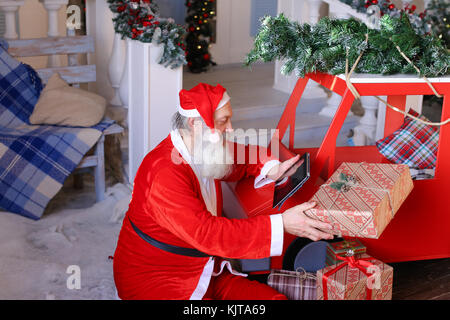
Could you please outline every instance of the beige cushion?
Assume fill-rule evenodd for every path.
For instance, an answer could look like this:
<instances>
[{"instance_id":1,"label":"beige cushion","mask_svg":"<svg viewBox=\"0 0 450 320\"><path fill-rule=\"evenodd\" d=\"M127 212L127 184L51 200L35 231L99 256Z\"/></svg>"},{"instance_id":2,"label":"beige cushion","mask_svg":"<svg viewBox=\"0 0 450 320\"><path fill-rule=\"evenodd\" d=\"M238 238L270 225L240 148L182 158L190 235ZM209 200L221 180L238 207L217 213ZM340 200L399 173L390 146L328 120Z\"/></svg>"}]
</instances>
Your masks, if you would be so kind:
<instances>
[{"instance_id":1,"label":"beige cushion","mask_svg":"<svg viewBox=\"0 0 450 320\"><path fill-rule=\"evenodd\" d=\"M106 108L106 100L100 95L81 89L69 86L57 73L53 73L47 84L42 91L32 114L29 119L31 124L44 124L55 125L74 126L89 127L97 124L103 119Z\"/></svg>"}]
</instances>

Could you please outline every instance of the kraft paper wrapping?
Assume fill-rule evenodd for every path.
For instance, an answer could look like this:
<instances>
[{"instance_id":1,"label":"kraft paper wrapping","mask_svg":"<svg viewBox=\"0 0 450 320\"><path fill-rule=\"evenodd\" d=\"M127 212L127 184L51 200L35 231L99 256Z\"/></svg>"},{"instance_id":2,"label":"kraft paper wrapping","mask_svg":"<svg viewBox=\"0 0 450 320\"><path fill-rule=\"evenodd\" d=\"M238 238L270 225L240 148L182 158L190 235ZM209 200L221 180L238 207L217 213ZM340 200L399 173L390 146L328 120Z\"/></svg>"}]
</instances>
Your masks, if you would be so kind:
<instances>
[{"instance_id":1,"label":"kraft paper wrapping","mask_svg":"<svg viewBox=\"0 0 450 320\"><path fill-rule=\"evenodd\" d=\"M365 300L368 286L371 290L370 300L392 300L393 278L393 268L379 260L373 258L369 260L373 265L370 271L372 279L369 279L363 272L356 268L353 268L347 265L327 278L327 296L328 300ZM329 266L317 271L317 300L324 300L323 283L322 279L324 274L336 268L339 264L333 266ZM361 258L369 258L370 256L362 253Z\"/></svg>"},{"instance_id":2,"label":"kraft paper wrapping","mask_svg":"<svg viewBox=\"0 0 450 320\"><path fill-rule=\"evenodd\" d=\"M392 219L413 188L413 184L408 166L400 164L360 163L354 163L344 162L336 171L319 189L310 200L318 204L304 213L311 217L332 224L333 228L333 233L339 236L345 236L363 238L379 238L383 231ZM353 177L351 182L342 180L342 174L348 177ZM336 184L345 186L339 190L336 189Z\"/></svg>"}]
</instances>

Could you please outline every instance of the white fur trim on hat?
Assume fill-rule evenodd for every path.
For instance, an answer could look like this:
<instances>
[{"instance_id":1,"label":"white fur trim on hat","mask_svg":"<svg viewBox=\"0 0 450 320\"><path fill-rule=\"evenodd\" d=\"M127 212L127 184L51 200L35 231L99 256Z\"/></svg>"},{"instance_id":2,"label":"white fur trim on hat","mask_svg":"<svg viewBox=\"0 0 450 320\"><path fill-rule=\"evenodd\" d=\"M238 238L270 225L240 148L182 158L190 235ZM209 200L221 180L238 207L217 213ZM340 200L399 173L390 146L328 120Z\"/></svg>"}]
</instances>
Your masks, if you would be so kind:
<instances>
[{"instance_id":1,"label":"white fur trim on hat","mask_svg":"<svg viewBox=\"0 0 450 320\"><path fill-rule=\"evenodd\" d=\"M201 116L197 109L192 109L188 110L184 109L179 105L178 108L178 112L182 115L189 118L194 117L201 117ZM226 91L225 91L221 100L218 105L216 109L217 110L223 107L229 100L230 102L230 97Z\"/></svg>"},{"instance_id":2,"label":"white fur trim on hat","mask_svg":"<svg viewBox=\"0 0 450 320\"><path fill-rule=\"evenodd\" d=\"M178 112L182 115L189 118L200 117L202 117L201 116L197 109L189 109L191 110L182 109L182 107L180 106L178 106Z\"/></svg>"},{"instance_id":3,"label":"white fur trim on hat","mask_svg":"<svg viewBox=\"0 0 450 320\"><path fill-rule=\"evenodd\" d=\"M223 107L230 99L230 97L226 91L225 91L221 100L219 103L217 108L215 109L217 110Z\"/></svg>"}]
</instances>

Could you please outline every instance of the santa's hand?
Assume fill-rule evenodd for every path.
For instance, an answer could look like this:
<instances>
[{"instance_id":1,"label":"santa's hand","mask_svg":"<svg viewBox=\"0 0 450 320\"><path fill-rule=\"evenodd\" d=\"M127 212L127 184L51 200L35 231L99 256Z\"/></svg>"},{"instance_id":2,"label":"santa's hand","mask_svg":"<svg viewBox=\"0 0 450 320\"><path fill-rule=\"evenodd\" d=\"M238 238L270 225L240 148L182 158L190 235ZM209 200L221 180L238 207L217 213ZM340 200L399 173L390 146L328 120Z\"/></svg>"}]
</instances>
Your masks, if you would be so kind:
<instances>
[{"instance_id":1,"label":"santa's hand","mask_svg":"<svg viewBox=\"0 0 450 320\"><path fill-rule=\"evenodd\" d=\"M331 233L332 227L331 225L309 217L305 215L304 211L312 208L317 204L313 202L306 202L296 206L289 209L285 211L282 215L284 230L288 233L292 234L299 237L305 237L310 239L316 241L323 239L333 239L333 234Z\"/></svg>"},{"instance_id":2,"label":"santa's hand","mask_svg":"<svg viewBox=\"0 0 450 320\"><path fill-rule=\"evenodd\" d=\"M301 155L297 155L275 166L268 172L267 177L267 178L271 179L275 181L278 181L290 176L300 167L303 162L303 160L302 160L297 163L295 163L299 160L300 156Z\"/></svg>"}]
</instances>

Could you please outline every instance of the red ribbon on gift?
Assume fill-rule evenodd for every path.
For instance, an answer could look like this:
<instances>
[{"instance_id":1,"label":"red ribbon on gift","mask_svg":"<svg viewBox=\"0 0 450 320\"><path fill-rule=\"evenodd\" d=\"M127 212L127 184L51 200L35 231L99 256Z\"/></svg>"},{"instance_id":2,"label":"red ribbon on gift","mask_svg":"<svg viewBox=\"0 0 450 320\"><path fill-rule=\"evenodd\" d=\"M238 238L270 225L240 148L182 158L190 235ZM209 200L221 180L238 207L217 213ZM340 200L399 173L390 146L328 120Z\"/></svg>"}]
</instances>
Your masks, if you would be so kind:
<instances>
[{"instance_id":1,"label":"red ribbon on gift","mask_svg":"<svg viewBox=\"0 0 450 320\"><path fill-rule=\"evenodd\" d=\"M357 259L353 256L344 257L337 255L336 256L337 259L344 261L345 262L332 269L324 274L323 275L322 280L323 288L324 300L328 300L328 290L327 285L329 276L330 276L338 271L348 265L350 267L359 269L362 272L368 277L372 274L367 271L367 268L374 265L374 264L368 261L374 259L370 257L368 258L363 258ZM366 300L371 300L372 294L372 289L366 286Z\"/></svg>"}]
</instances>

